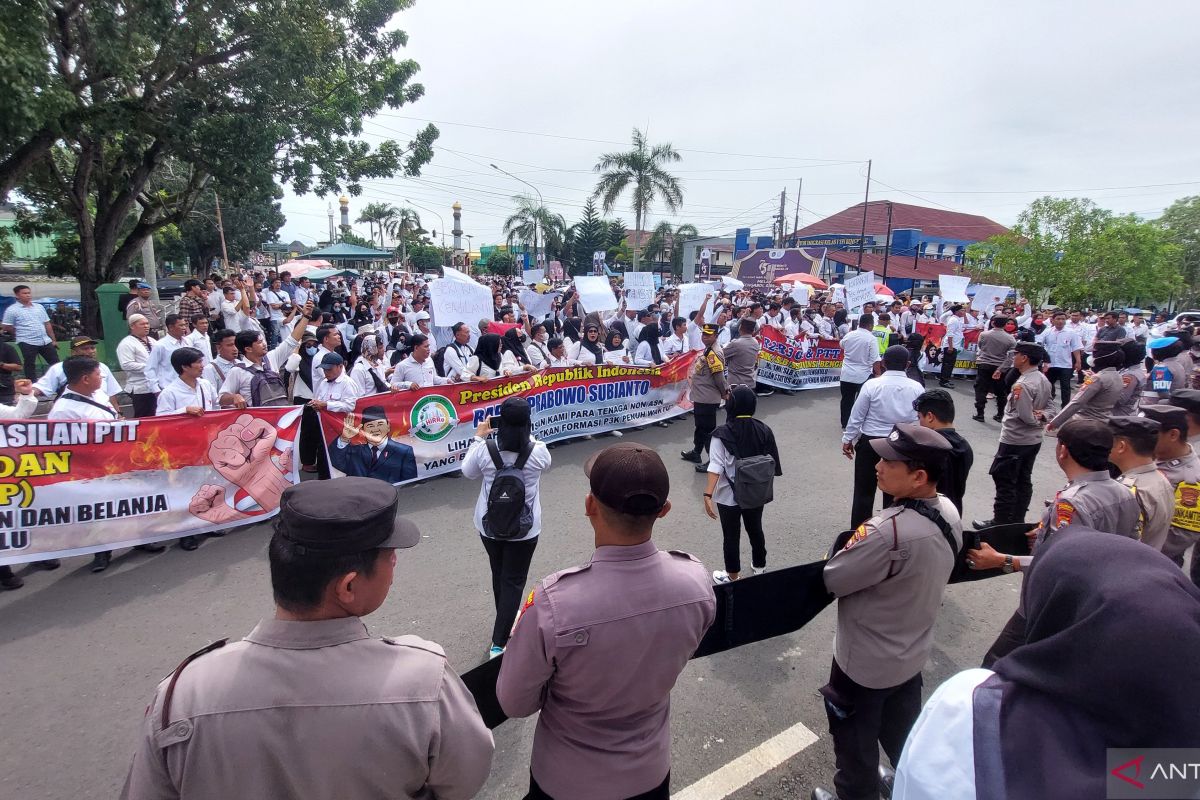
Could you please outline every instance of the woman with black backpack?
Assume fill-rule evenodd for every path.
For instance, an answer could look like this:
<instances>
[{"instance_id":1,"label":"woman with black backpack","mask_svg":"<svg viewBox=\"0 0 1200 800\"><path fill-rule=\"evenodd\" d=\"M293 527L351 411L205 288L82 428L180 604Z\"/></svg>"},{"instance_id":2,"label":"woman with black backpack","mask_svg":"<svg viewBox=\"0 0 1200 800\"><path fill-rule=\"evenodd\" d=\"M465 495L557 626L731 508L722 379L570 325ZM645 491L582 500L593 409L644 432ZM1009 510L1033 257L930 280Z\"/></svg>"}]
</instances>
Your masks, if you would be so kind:
<instances>
[{"instance_id":1,"label":"woman with black backpack","mask_svg":"<svg viewBox=\"0 0 1200 800\"><path fill-rule=\"evenodd\" d=\"M461 473L468 478L483 478L475 509L474 522L489 558L496 612L489 657L503 653L516 617L541 528L541 509L539 491L541 473L551 465L551 457L545 444L533 438L529 402L521 397L508 397L502 405L499 417L487 417L478 425L475 437L464 458ZM488 441L493 419L498 420L496 441Z\"/></svg>"},{"instance_id":2,"label":"woman with black backpack","mask_svg":"<svg viewBox=\"0 0 1200 800\"><path fill-rule=\"evenodd\" d=\"M744 520L752 551L752 566L755 576L766 571L766 550L762 519L764 505L771 500L773 479L782 475L780 458L773 433L766 424L754 418L757 398L752 387L736 386L726 404L727 422L713 431L709 451L708 480L704 495L704 507L708 516L721 522L725 570L714 570L713 579L718 585L739 579L741 569L740 552L741 524Z\"/></svg>"}]
</instances>

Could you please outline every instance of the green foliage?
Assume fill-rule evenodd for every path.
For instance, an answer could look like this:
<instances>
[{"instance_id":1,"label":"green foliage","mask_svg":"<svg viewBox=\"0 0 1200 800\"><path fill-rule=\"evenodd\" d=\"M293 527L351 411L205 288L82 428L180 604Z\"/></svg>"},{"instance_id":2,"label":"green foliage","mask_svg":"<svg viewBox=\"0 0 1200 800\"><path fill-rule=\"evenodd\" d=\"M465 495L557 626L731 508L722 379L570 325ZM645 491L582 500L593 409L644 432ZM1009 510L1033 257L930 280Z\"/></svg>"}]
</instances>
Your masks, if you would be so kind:
<instances>
[{"instance_id":1,"label":"green foliage","mask_svg":"<svg viewBox=\"0 0 1200 800\"><path fill-rule=\"evenodd\" d=\"M670 222L662 221L653 231L645 246L645 255L648 260L669 263L673 272L682 275L683 244L687 239L698 237L698 230L692 224L683 224L675 229Z\"/></svg>"},{"instance_id":2,"label":"green foliage","mask_svg":"<svg viewBox=\"0 0 1200 800\"><path fill-rule=\"evenodd\" d=\"M428 271L446 264L444 250L436 245L421 243L408 245L408 257L413 269L419 272Z\"/></svg>"},{"instance_id":3,"label":"green foliage","mask_svg":"<svg viewBox=\"0 0 1200 800\"><path fill-rule=\"evenodd\" d=\"M563 253L566 227L563 217L552 212L529 195L521 195L513 198L517 205L516 211L506 219L503 230L507 243L511 247L515 241L530 245L535 253L539 248L539 241L547 254L552 258L559 257Z\"/></svg>"},{"instance_id":4,"label":"green foliage","mask_svg":"<svg viewBox=\"0 0 1200 800\"><path fill-rule=\"evenodd\" d=\"M1186 300L1193 301L1200 297L1200 196L1193 196L1176 200L1156 221L1157 225L1165 231L1169 241L1179 248L1179 268Z\"/></svg>"},{"instance_id":5,"label":"green foliage","mask_svg":"<svg viewBox=\"0 0 1200 800\"><path fill-rule=\"evenodd\" d=\"M347 227L343 227L342 231L339 235L339 242L346 244L355 245L365 247L375 248L375 243L352 232Z\"/></svg>"},{"instance_id":6,"label":"green foliage","mask_svg":"<svg viewBox=\"0 0 1200 800\"><path fill-rule=\"evenodd\" d=\"M622 242L626 237L627 233L627 227L623 220L618 219L606 223L606 244L608 249L619 247Z\"/></svg>"},{"instance_id":7,"label":"green foliage","mask_svg":"<svg viewBox=\"0 0 1200 800\"><path fill-rule=\"evenodd\" d=\"M582 218L572 228L571 275L591 275L593 254L597 250L607 250L608 242L608 227L599 217L593 200L589 198L585 204Z\"/></svg>"},{"instance_id":8,"label":"green foliage","mask_svg":"<svg viewBox=\"0 0 1200 800\"><path fill-rule=\"evenodd\" d=\"M665 165L682 160L680 154L669 144L650 145L641 131L635 128L632 134L632 147L631 151L610 153L601 156L593 170L601 174L593 196L600 199L605 213L612 210L621 194L630 189L631 205L635 213L635 230L640 231L647 214L655 200L661 199L671 212L676 212L683 201L682 189L677 178L666 171ZM632 263L632 271L638 271L639 252L634 248Z\"/></svg>"},{"instance_id":9,"label":"green foliage","mask_svg":"<svg viewBox=\"0 0 1200 800\"><path fill-rule=\"evenodd\" d=\"M488 258L487 269L492 275L513 275L517 274L517 261L511 253L499 251L496 251Z\"/></svg>"}]
</instances>

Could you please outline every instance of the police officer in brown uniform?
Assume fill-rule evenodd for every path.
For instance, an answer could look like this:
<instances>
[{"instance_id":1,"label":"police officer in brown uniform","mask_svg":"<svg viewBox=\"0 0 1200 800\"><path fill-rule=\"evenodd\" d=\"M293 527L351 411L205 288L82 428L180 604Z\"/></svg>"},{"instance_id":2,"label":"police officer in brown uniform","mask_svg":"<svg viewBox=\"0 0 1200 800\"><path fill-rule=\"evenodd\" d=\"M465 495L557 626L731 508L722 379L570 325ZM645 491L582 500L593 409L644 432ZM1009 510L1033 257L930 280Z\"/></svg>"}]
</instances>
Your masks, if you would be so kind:
<instances>
[{"instance_id":1,"label":"police officer in brown uniform","mask_svg":"<svg viewBox=\"0 0 1200 800\"><path fill-rule=\"evenodd\" d=\"M1174 511L1171 526L1161 551L1182 567L1186 551L1200 540L1200 457L1188 440L1188 416L1186 410L1177 406L1160 403L1143 409L1145 416L1160 422L1161 428L1156 454L1159 468L1174 489ZM1193 562L1197 558L1193 552Z\"/></svg>"},{"instance_id":2,"label":"police officer in brown uniform","mask_svg":"<svg viewBox=\"0 0 1200 800\"><path fill-rule=\"evenodd\" d=\"M717 325L707 324L701 327L704 349L696 359L689 380L689 388L695 424L693 450L681 452L681 458L696 463L695 472L707 472L707 463L702 463L702 454L707 448L716 425L718 410L721 402L729 396L730 390L726 379L723 352L717 341L720 330Z\"/></svg>"},{"instance_id":3,"label":"police officer in brown uniform","mask_svg":"<svg viewBox=\"0 0 1200 800\"><path fill-rule=\"evenodd\" d=\"M131 799L230 800L234 798L472 798L488 778L494 743L472 698L437 644L414 637L372 638L360 618L382 605L392 582L396 549L416 546L421 536L414 523L396 516L399 495L395 487L370 477L308 482L284 490L269 555L276 612L238 643L218 642L188 657L158 688L145 716L141 737L122 796Z\"/></svg>"},{"instance_id":4,"label":"police officer in brown uniform","mask_svg":"<svg viewBox=\"0 0 1200 800\"><path fill-rule=\"evenodd\" d=\"M504 654L496 688L497 697L505 713L518 718L540 712L533 743L529 800L669 799L670 767L670 691L715 616L716 603L709 574L701 562L684 552L658 550L651 538L654 522L670 512L668 473L656 451L633 442L614 445L594 455L584 466L591 485L584 509L594 532L596 549L589 564L554 573L540 581L529 594Z\"/></svg>"},{"instance_id":5,"label":"police officer in brown uniform","mask_svg":"<svg viewBox=\"0 0 1200 800\"><path fill-rule=\"evenodd\" d=\"M1114 406L1123 394L1125 385L1120 371L1124 364L1124 355L1118 342L1096 341L1094 345L1092 364L1095 371L1076 392L1070 402L1051 420L1046 429L1051 432L1060 428L1076 414L1083 418L1104 422L1109 417Z\"/></svg>"},{"instance_id":6,"label":"police officer in brown uniform","mask_svg":"<svg viewBox=\"0 0 1200 800\"><path fill-rule=\"evenodd\" d=\"M844 548L830 558L823 571L826 588L839 598L835 649L829 682L822 689L836 757L835 789L840 800L875 800L879 795L879 745L895 766L899 761L903 744L921 709L922 670L932 650L934 621L963 538L960 516L951 501L935 491L950 445L939 432L910 423L897 423L889 436L870 441L881 460L876 467L880 488L895 498L894 504L858 527ZM836 796L819 787L812 791L812 800L831 800Z\"/></svg>"},{"instance_id":7,"label":"police officer in brown uniform","mask_svg":"<svg viewBox=\"0 0 1200 800\"><path fill-rule=\"evenodd\" d=\"M1143 416L1113 416L1107 423L1115 440L1108 460L1122 471L1116 480L1132 489L1142 511L1142 523L1139 537L1142 542L1160 551L1165 543L1174 513L1175 488L1159 470L1155 458L1161 425L1158 421Z\"/></svg>"}]
</instances>

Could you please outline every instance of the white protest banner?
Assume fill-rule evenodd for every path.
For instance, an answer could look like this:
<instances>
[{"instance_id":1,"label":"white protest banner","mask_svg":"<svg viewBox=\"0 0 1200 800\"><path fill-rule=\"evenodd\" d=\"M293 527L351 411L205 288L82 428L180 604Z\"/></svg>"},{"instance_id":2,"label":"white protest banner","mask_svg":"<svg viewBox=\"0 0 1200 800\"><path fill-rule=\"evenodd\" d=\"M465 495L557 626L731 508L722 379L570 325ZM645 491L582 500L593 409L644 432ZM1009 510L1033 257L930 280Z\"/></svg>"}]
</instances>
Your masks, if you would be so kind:
<instances>
[{"instance_id":1,"label":"white protest banner","mask_svg":"<svg viewBox=\"0 0 1200 800\"><path fill-rule=\"evenodd\" d=\"M608 279L600 276L577 276L574 282L580 301L587 313L614 310L618 307L618 303L613 293Z\"/></svg>"},{"instance_id":2,"label":"white protest banner","mask_svg":"<svg viewBox=\"0 0 1200 800\"><path fill-rule=\"evenodd\" d=\"M544 279L545 273L545 269L533 269L531 270L523 270L522 274L524 283L529 286L542 282Z\"/></svg>"},{"instance_id":3,"label":"white protest banner","mask_svg":"<svg viewBox=\"0 0 1200 800\"><path fill-rule=\"evenodd\" d=\"M527 289L520 291L519 299L530 319L535 322L545 319L551 312L556 294L551 292L543 294Z\"/></svg>"},{"instance_id":4,"label":"white protest banner","mask_svg":"<svg viewBox=\"0 0 1200 800\"><path fill-rule=\"evenodd\" d=\"M467 274L448 266L444 266L442 269L444 278L462 282L470 283L480 285Z\"/></svg>"},{"instance_id":5,"label":"white protest banner","mask_svg":"<svg viewBox=\"0 0 1200 800\"><path fill-rule=\"evenodd\" d=\"M729 276L722 276L721 281L721 285L726 291L733 292L739 291L745 288L744 282Z\"/></svg>"},{"instance_id":6,"label":"white protest banner","mask_svg":"<svg viewBox=\"0 0 1200 800\"><path fill-rule=\"evenodd\" d=\"M627 309L645 309L654 301L655 292L652 273L647 272L627 272L624 277L624 285Z\"/></svg>"},{"instance_id":7,"label":"white protest banner","mask_svg":"<svg viewBox=\"0 0 1200 800\"><path fill-rule=\"evenodd\" d=\"M803 284L798 284L792 287L790 294L797 303L802 306L806 306L809 301L810 286Z\"/></svg>"},{"instance_id":8,"label":"white protest banner","mask_svg":"<svg viewBox=\"0 0 1200 800\"><path fill-rule=\"evenodd\" d=\"M832 303L841 303L845 306L846 299L844 286L839 284L832 285Z\"/></svg>"},{"instance_id":9,"label":"white protest banner","mask_svg":"<svg viewBox=\"0 0 1200 800\"><path fill-rule=\"evenodd\" d=\"M1006 286L978 285L970 308L974 310L991 312L997 304L1002 303L1007 297L1012 288Z\"/></svg>"},{"instance_id":10,"label":"white protest banner","mask_svg":"<svg viewBox=\"0 0 1200 800\"><path fill-rule=\"evenodd\" d=\"M465 281L450 277L449 273L453 272L452 268L446 267L447 278L435 280L429 284L431 300L431 312L433 324L442 327L449 327L458 322L464 322L470 325L481 319L492 319L494 314L494 305L491 291L488 287L469 279Z\"/></svg>"},{"instance_id":11,"label":"white protest banner","mask_svg":"<svg viewBox=\"0 0 1200 800\"><path fill-rule=\"evenodd\" d=\"M867 271L845 281L846 304L851 311L860 310L866 302L874 302L876 298L875 285L875 275L873 271Z\"/></svg>"},{"instance_id":12,"label":"white protest banner","mask_svg":"<svg viewBox=\"0 0 1200 800\"><path fill-rule=\"evenodd\" d=\"M939 275L938 279L940 294L944 301L957 302L965 302L968 300L967 289L970 280L969 276Z\"/></svg>"},{"instance_id":13,"label":"white protest banner","mask_svg":"<svg viewBox=\"0 0 1200 800\"><path fill-rule=\"evenodd\" d=\"M685 319L689 318L690 313L699 309L704 301L705 297L713 292L712 287L706 283L689 283L679 286L679 303L678 314Z\"/></svg>"}]
</instances>

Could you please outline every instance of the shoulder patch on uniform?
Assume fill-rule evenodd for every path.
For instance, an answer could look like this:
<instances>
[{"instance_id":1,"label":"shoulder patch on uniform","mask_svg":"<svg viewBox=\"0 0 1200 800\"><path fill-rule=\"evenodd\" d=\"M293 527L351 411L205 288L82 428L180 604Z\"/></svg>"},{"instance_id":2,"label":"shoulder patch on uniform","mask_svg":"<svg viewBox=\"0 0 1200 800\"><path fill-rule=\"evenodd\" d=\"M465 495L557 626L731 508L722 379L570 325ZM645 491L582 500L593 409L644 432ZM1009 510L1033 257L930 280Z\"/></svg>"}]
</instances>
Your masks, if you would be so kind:
<instances>
[{"instance_id":1,"label":"shoulder patch on uniform","mask_svg":"<svg viewBox=\"0 0 1200 800\"><path fill-rule=\"evenodd\" d=\"M445 658L445 652L441 646L433 642L426 640L414 635L404 635L397 637L381 637L380 641L392 646L407 647L426 651L440 657Z\"/></svg>"},{"instance_id":2,"label":"shoulder patch on uniform","mask_svg":"<svg viewBox=\"0 0 1200 800\"><path fill-rule=\"evenodd\" d=\"M519 613L522 613L530 607L534 605L535 601L535 595L536 591L535 589L531 589L524 602Z\"/></svg>"},{"instance_id":3,"label":"shoulder patch on uniform","mask_svg":"<svg viewBox=\"0 0 1200 800\"><path fill-rule=\"evenodd\" d=\"M1122 375L1121 379L1123 387L1128 388L1134 384L1134 380L1132 376L1126 375Z\"/></svg>"},{"instance_id":4,"label":"shoulder patch on uniform","mask_svg":"<svg viewBox=\"0 0 1200 800\"><path fill-rule=\"evenodd\" d=\"M1055 522L1054 526L1056 529L1070 524L1073 518L1075 511L1074 506L1069 502L1060 499L1055 505Z\"/></svg>"},{"instance_id":5,"label":"shoulder patch on uniform","mask_svg":"<svg viewBox=\"0 0 1200 800\"><path fill-rule=\"evenodd\" d=\"M722 360L714 351L709 350L706 356L706 361L711 371L721 371L725 368Z\"/></svg>"},{"instance_id":6,"label":"shoulder patch on uniform","mask_svg":"<svg viewBox=\"0 0 1200 800\"><path fill-rule=\"evenodd\" d=\"M696 563L702 563L698 558L691 554L681 550L668 550L666 552L673 556L683 558Z\"/></svg>"},{"instance_id":7,"label":"shoulder patch on uniform","mask_svg":"<svg viewBox=\"0 0 1200 800\"><path fill-rule=\"evenodd\" d=\"M856 543L866 539L870 532L867 527L865 522L856 528L853 534L848 540L842 550L850 550Z\"/></svg>"},{"instance_id":8,"label":"shoulder patch on uniform","mask_svg":"<svg viewBox=\"0 0 1200 800\"><path fill-rule=\"evenodd\" d=\"M1024 387L1019 384L1013 386L1010 392L1014 400L1019 400L1024 389Z\"/></svg>"}]
</instances>

